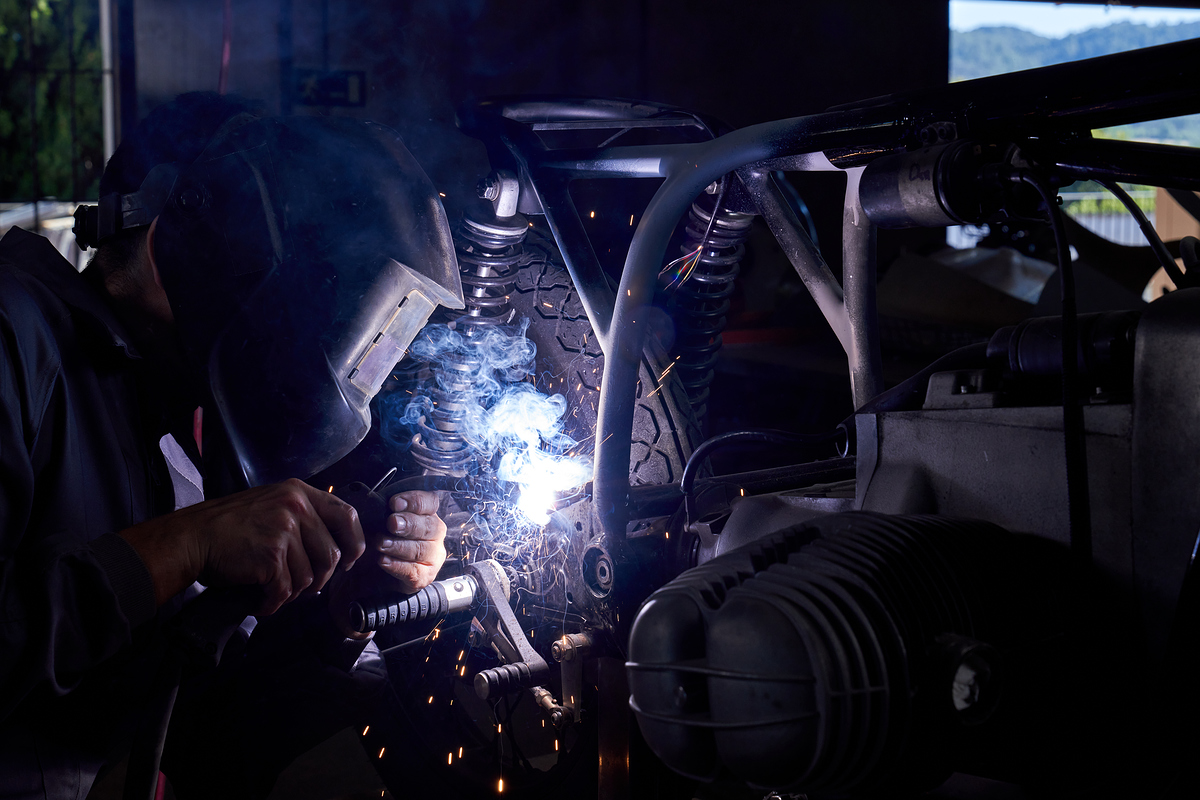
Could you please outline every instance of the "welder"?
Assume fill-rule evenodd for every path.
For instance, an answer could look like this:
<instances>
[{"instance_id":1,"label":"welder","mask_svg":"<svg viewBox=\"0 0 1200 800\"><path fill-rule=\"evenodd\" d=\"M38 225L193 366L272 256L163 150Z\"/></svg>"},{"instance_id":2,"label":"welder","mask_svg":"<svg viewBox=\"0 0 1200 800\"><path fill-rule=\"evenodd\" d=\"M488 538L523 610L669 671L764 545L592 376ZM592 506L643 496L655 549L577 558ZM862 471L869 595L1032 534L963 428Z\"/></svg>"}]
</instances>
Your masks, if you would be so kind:
<instances>
[{"instance_id":1,"label":"welder","mask_svg":"<svg viewBox=\"0 0 1200 800\"><path fill-rule=\"evenodd\" d=\"M76 237L97 252L80 274L40 236L14 228L0 242L0 797L84 797L98 774L128 753L164 700L154 695L173 647L172 620L217 591L242 599L245 618L214 670L185 669L162 764L180 796L264 796L290 759L353 721L381 688L386 674L374 644L345 625L344 608L356 591L381 583L410 592L432 581L446 556L435 494L416 492L393 495L375 528L335 493L302 482L352 451L370 427L369 402L437 304L460 308L463 300L445 213L428 179L393 131L346 119L261 117L247 101L192 93L155 110L121 142L102 175L99 204L77 210Z\"/></svg>"}]
</instances>

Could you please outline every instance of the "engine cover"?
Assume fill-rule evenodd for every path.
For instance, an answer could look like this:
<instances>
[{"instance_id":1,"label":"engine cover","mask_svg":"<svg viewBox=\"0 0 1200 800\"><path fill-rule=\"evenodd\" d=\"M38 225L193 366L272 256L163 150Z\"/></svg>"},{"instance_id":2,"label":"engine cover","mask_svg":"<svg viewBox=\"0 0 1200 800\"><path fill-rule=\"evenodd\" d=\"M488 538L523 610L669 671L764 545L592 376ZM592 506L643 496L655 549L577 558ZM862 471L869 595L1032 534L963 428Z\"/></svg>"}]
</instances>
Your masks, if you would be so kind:
<instances>
[{"instance_id":1,"label":"engine cover","mask_svg":"<svg viewBox=\"0 0 1200 800\"><path fill-rule=\"evenodd\" d=\"M647 743L668 766L693 778L716 779L724 771L765 789L825 793L937 786L954 769L1025 781L1048 759L1061 758L1062 736L1085 716L1061 688L1069 646L1071 580L1064 547L1037 537L1014 535L988 522L853 512L821 517L776 533L684 573L648 598L631 630L628 666L632 705Z\"/></svg>"}]
</instances>

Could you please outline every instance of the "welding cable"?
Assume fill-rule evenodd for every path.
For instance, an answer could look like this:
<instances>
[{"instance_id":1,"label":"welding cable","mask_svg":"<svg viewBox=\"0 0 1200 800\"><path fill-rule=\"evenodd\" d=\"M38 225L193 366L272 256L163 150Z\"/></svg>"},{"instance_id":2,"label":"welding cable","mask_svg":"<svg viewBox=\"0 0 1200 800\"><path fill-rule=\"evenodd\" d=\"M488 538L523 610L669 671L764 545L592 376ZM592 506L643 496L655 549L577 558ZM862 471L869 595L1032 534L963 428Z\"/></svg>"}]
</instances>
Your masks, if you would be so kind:
<instances>
[{"instance_id":1,"label":"welding cable","mask_svg":"<svg viewBox=\"0 0 1200 800\"><path fill-rule=\"evenodd\" d=\"M374 491L386 498L398 493L409 491L440 491L458 493L469 491L464 478L444 475L420 475L400 479Z\"/></svg>"},{"instance_id":2,"label":"welding cable","mask_svg":"<svg viewBox=\"0 0 1200 800\"><path fill-rule=\"evenodd\" d=\"M703 462L714 452L731 445L755 443L774 444L822 444L835 441L845 434L842 430L837 430L816 434L804 434L768 429L757 429L729 432L715 436L705 441L694 450L685 465L680 482L680 489L684 497L688 520L692 521L694 508L692 498L695 481Z\"/></svg>"},{"instance_id":3,"label":"welding cable","mask_svg":"<svg viewBox=\"0 0 1200 800\"><path fill-rule=\"evenodd\" d=\"M1057 202L1057 196L1026 170L1015 170L1014 179L1031 187L1038 193L1046 209L1055 238L1061 294L1062 334L1062 398L1068 510L1072 556L1077 566L1085 571L1092 563L1092 538L1084 419L1078 383L1078 329L1075 276L1063 218Z\"/></svg>"},{"instance_id":4,"label":"welding cable","mask_svg":"<svg viewBox=\"0 0 1200 800\"><path fill-rule=\"evenodd\" d=\"M1181 271L1159 235L1142 210L1123 188L1116 181L1100 180L1099 182L1124 205L1139 227L1164 270L1178 289L1186 288L1187 279Z\"/></svg>"}]
</instances>

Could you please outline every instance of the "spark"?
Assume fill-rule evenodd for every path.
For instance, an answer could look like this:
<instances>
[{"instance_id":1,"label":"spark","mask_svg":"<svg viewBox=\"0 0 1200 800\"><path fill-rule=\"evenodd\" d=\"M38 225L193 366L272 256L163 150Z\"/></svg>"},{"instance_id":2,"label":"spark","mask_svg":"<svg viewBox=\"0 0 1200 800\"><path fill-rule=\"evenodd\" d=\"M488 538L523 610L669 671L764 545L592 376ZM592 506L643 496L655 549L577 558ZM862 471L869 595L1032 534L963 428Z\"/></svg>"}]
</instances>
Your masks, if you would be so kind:
<instances>
[{"instance_id":1,"label":"spark","mask_svg":"<svg viewBox=\"0 0 1200 800\"><path fill-rule=\"evenodd\" d=\"M369 725L367 725L364 729L362 733L363 737L367 735L369 731Z\"/></svg>"},{"instance_id":2,"label":"spark","mask_svg":"<svg viewBox=\"0 0 1200 800\"><path fill-rule=\"evenodd\" d=\"M430 696L428 699L427 703L430 704L432 704L434 698L432 697L434 696Z\"/></svg>"},{"instance_id":3,"label":"spark","mask_svg":"<svg viewBox=\"0 0 1200 800\"><path fill-rule=\"evenodd\" d=\"M334 487L331 485L330 485L327 491L328 493L332 493Z\"/></svg>"},{"instance_id":4,"label":"spark","mask_svg":"<svg viewBox=\"0 0 1200 800\"><path fill-rule=\"evenodd\" d=\"M463 747L460 747L458 751L458 757L462 759L463 753Z\"/></svg>"},{"instance_id":5,"label":"spark","mask_svg":"<svg viewBox=\"0 0 1200 800\"><path fill-rule=\"evenodd\" d=\"M596 214L594 210L589 213L590 218L595 218L595 216Z\"/></svg>"},{"instance_id":6,"label":"spark","mask_svg":"<svg viewBox=\"0 0 1200 800\"><path fill-rule=\"evenodd\" d=\"M452 753L448 753L447 759L447 763L449 766L452 762L453 753L451 752Z\"/></svg>"},{"instance_id":7,"label":"spark","mask_svg":"<svg viewBox=\"0 0 1200 800\"><path fill-rule=\"evenodd\" d=\"M632 213L630 217L629 225L632 226L634 222L634 216Z\"/></svg>"},{"instance_id":8,"label":"spark","mask_svg":"<svg viewBox=\"0 0 1200 800\"><path fill-rule=\"evenodd\" d=\"M439 196L443 198L447 197L446 196L446 194L442 192L439 192Z\"/></svg>"},{"instance_id":9,"label":"spark","mask_svg":"<svg viewBox=\"0 0 1200 800\"><path fill-rule=\"evenodd\" d=\"M632 294L631 290L627 289L627 296L630 296L630 298Z\"/></svg>"},{"instance_id":10,"label":"spark","mask_svg":"<svg viewBox=\"0 0 1200 800\"><path fill-rule=\"evenodd\" d=\"M503 778L500 778L498 782L498 790L497 788L498 793L503 793L504 789L504 783Z\"/></svg>"},{"instance_id":11,"label":"spark","mask_svg":"<svg viewBox=\"0 0 1200 800\"><path fill-rule=\"evenodd\" d=\"M502 726L499 722L497 725L497 732L498 734L502 732Z\"/></svg>"},{"instance_id":12,"label":"spark","mask_svg":"<svg viewBox=\"0 0 1200 800\"><path fill-rule=\"evenodd\" d=\"M740 488L740 496L744 497L745 495L745 491L743 487L741 490Z\"/></svg>"},{"instance_id":13,"label":"spark","mask_svg":"<svg viewBox=\"0 0 1200 800\"><path fill-rule=\"evenodd\" d=\"M559 743L557 739L556 739L554 743L554 748L556 752L559 750Z\"/></svg>"},{"instance_id":14,"label":"spark","mask_svg":"<svg viewBox=\"0 0 1200 800\"><path fill-rule=\"evenodd\" d=\"M378 754L378 758L381 759L383 758L385 751L386 748L382 747L381 748Z\"/></svg>"},{"instance_id":15,"label":"spark","mask_svg":"<svg viewBox=\"0 0 1200 800\"><path fill-rule=\"evenodd\" d=\"M461 650L457 660L460 661L462 660L465 654L465 649Z\"/></svg>"}]
</instances>

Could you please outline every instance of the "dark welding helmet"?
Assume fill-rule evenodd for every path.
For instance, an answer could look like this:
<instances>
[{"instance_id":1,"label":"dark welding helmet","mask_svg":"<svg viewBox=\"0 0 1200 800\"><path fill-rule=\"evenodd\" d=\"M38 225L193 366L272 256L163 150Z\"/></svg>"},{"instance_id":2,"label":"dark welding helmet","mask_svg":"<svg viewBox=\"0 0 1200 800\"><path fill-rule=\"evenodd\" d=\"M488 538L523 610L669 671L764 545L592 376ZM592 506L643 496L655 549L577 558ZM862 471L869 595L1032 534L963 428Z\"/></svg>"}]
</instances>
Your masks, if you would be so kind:
<instances>
[{"instance_id":1,"label":"dark welding helmet","mask_svg":"<svg viewBox=\"0 0 1200 800\"><path fill-rule=\"evenodd\" d=\"M158 204L153 252L188 358L211 395L248 484L255 485L292 477L308 477L337 461L361 441L370 428L369 403L436 306L463 308L462 291L449 225L437 191L395 133L382 126L349 119L308 117L261 119L245 114L228 121L196 161L185 166L163 165L151 171L138 194L109 204L119 213L151 218Z\"/></svg>"}]
</instances>

